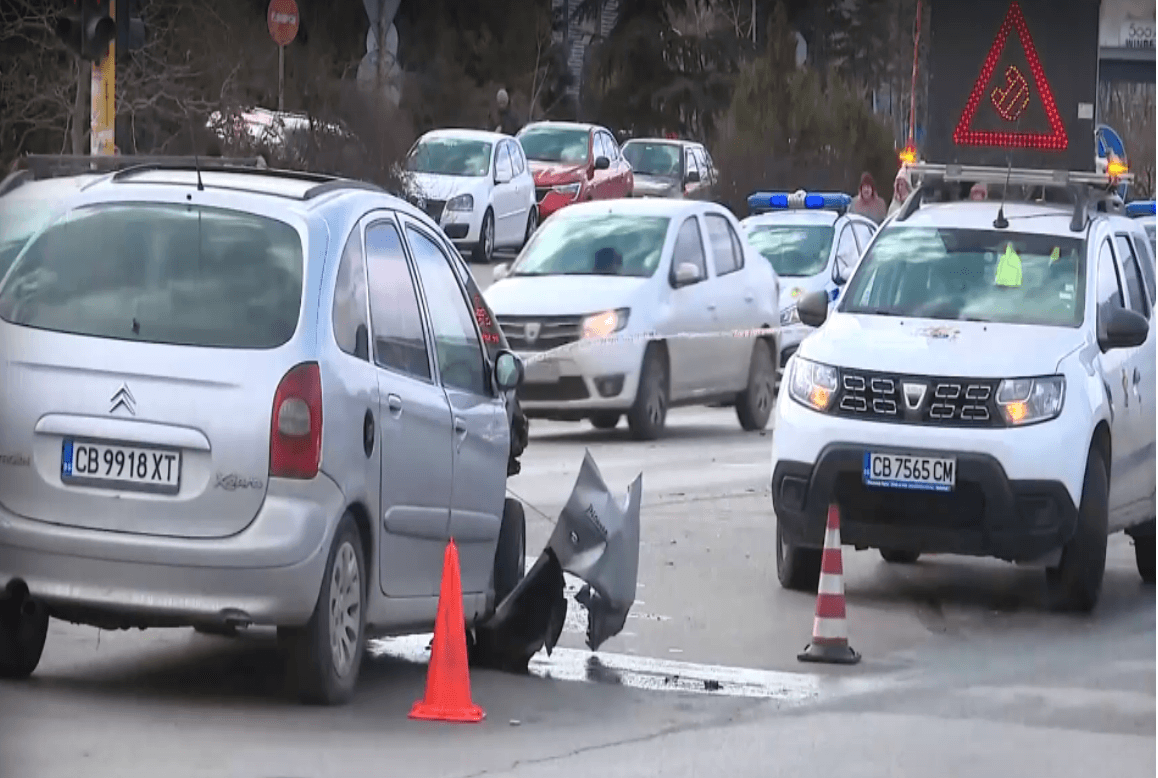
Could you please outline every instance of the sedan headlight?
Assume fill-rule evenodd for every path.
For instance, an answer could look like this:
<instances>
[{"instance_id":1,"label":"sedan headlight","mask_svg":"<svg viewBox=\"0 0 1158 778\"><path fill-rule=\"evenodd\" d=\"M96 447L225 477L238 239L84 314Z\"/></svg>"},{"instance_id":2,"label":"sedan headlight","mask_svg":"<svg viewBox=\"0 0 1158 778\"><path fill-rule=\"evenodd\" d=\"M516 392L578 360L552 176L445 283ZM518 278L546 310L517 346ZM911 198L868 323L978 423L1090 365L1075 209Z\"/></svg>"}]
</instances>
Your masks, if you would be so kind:
<instances>
[{"instance_id":1,"label":"sedan headlight","mask_svg":"<svg viewBox=\"0 0 1158 778\"><path fill-rule=\"evenodd\" d=\"M573 198L578 196L581 187L580 183L572 183L552 187L552 191L561 194L569 196Z\"/></svg>"},{"instance_id":2,"label":"sedan headlight","mask_svg":"<svg viewBox=\"0 0 1158 778\"><path fill-rule=\"evenodd\" d=\"M796 304L781 310L780 317L780 326L788 326L800 323L800 320Z\"/></svg>"},{"instance_id":3,"label":"sedan headlight","mask_svg":"<svg viewBox=\"0 0 1158 778\"><path fill-rule=\"evenodd\" d=\"M626 308L608 311L586 317L582 323L582 338L602 338L607 337L625 328L627 324L630 311Z\"/></svg>"},{"instance_id":4,"label":"sedan headlight","mask_svg":"<svg viewBox=\"0 0 1158 778\"><path fill-rule=\"evenodd\" d=\"M997 390L996 401L1007 424L1011 426L1021 426L1055 419L1063 409L1065 390L1065 380L1063 376L1046 376L1044 377L1012 379L1003 380Z\"/></svg>"},{"instance_id":5,"label":"sedan headlight","mask_svg":"<svg viewBox=\"0 0 1158 778\"><path fill-rule=\"evenodd\" d=\"M454 197L449 200L445 206L447 211L470 212L474 210L474 202L472 194L463 194Z\"/></svg>"},{"instance_id":6,"label":"sedan headlight","mask_svg":"<svg viewBox=\"0 0 1158 778\"><path fill-rule=\"evenodd\" d=\"M825 412L830 409L838 386L838 370L834 367L809 361L797 355L793 357L791 379L789 383L789 394L792 399L814 410Z\"/></svg>"}]
</instances>

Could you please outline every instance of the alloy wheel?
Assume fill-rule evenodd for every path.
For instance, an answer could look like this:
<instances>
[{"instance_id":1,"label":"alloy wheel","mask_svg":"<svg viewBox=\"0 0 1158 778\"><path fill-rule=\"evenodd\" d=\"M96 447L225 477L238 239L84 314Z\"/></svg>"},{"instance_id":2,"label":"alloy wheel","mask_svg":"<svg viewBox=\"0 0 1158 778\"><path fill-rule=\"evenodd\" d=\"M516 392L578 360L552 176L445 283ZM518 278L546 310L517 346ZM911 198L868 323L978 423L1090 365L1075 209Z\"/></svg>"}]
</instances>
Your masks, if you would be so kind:
<instances>
[{"instance_id":1,"label":"alloy wheel","mask_svg":"<svg viewBox=\"0 0 1158 778\"><path fill-rule=\"evenodd\" d=\"M352 670L361 636L360 631L362 597L359 566L354 548L348 543L343 543L335 557L330 586L330 636L331 654L335 672L340 677L344 677Z\"/></svg>"}]
</instances>

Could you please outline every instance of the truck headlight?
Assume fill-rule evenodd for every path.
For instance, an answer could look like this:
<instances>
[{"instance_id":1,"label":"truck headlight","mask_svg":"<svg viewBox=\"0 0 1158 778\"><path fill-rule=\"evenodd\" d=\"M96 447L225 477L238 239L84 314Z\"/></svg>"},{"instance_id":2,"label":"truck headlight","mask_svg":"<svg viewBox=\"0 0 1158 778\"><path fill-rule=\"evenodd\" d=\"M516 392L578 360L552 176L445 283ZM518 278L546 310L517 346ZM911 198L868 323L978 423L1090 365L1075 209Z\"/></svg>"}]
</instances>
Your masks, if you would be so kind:
<instances>
[{"instance_id":1,"label":"truck headlight","mask_svg":"<svg viewBox=\"0 0 1158 778\"><path fill-rule=\"evenodd\" d=\"M792 359L792 374L789 383L789 394L792 399L814 410L825 412L829 410L835 397L838 384L838 370L834 367L809 361L797 355Z\"/></svg>"},{"instance_id":2,"label":"truck headlight","mask_svg":"<svg viewBox=\"0 0 1158 778\"><path fill-rule=\"evenodd\" d=\"M583 338L605 338L625 328L627 324L630 311L626 308L612 310L589 316L583 320L581 329Z\"/></svg>"},{"instance_id":3,"label":"truck headlight","mask_svg":"<svg viewBox=\"0 0 1158 778\"><path fill-rule=\"evenodd\" d=\"M1043 376L1045 377L1011 379L1003 380L998 387L996 401L1007 424L1011 426L1023 426L1050 420L1057 417L1063 409L1065 390L1065 380L1063 376Z\"/></svg>"},{"instance_id":4,"label":"truck headlight","mask_svg":"<svg viewBox=\"0 0 1158 778\"><path fill-rule=\"evenodd\" d=\"M474 210L474 203L472 194L461 194L450 199L446 205L446 210L460 212L470 212Z\"/></svg>"},{"instance_id":5,"label":"truck headlight","mask_svg":"<svg viewBox=\"0 0 1158 778\"><path fill-rule=\"evenodd\" d=\"M780 322L781 326L789 326L800 323L798 311L796 305L793 305L780 311Z\"/></svg>"}]
</instances>

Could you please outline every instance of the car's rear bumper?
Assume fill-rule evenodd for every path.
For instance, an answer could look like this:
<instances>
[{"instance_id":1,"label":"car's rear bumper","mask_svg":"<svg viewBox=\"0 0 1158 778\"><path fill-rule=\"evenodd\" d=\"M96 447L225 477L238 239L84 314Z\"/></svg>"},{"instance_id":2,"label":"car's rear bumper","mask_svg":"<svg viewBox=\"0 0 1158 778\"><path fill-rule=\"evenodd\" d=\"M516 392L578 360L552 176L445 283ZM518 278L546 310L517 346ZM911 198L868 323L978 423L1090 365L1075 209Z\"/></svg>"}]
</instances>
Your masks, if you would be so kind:
<instances>
[{"instance_id":1,"label":"car's rear bumper","mask_svg":"<svg viewBox=\"0 0 1158 778\"><path fill-rule=\"evenodd\" d=\"M863 484L864 444L833 443L824 448L814 464L782 458L776 463L772 478L772 497L777 521L786 541L797 546L822 548L829 503L839 505L841 541L845 545L910 551L996 557L1013 561L1032 561L1055 551L1073 535L1078 511L1064 483L1054 480L1010 480L1001 464L988 454L952 452L957 462L956 485L952 493L919 492L868 487ZM930 451L931 456L945 455Z\"/></svg>"},{"instance_id":2,"label":"car's rear bumper","mask_svg":"<svg viewBox=\"0 0 1158 778\"><path fill-rule=\"evenodd\" d=\"M329 540L345 505L341 491L329 477L321 475L309 482L270 481L270 491L257 517L244 531L227 538L193 539L150 536L58 526L16 516L0 509L0 588L18 579L59 618L111 628L184 625L232 622L265 625L301 625L309 619L316 603L328 555Z\"/></svg>"}]
</instances>

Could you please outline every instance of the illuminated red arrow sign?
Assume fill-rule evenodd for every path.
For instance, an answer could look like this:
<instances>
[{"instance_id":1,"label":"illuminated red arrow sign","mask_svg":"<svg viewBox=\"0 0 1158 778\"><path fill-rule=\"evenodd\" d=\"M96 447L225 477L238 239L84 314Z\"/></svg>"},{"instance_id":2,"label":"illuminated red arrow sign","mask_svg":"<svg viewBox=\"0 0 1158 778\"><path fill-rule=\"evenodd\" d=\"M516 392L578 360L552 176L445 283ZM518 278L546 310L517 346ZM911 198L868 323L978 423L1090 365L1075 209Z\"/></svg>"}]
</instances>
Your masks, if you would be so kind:
<instances>
[{"instance_id":1,"label":"illuminated red arrow sign","mask_svg":"<svg viewBox=\"0 0 1158 778\"><path fill-rule=\"evenodd\" d=\"M1068 136L1019 4L1013 0L986 59L953 135L956 145L1062 151L1068 148ZM976 130L971 127L1010 34L1014 29L1024 51L1034 84L1051 129L1049 133L1022 132L1013 130L1000 131ZM989 92L989 98L1001 119L1012 124L1019 120L1029 106L1033 92L1026 77L1016 66L1011 65L1006 69L1004 81L995 85Z\"/></svg>"}]
</instances>

